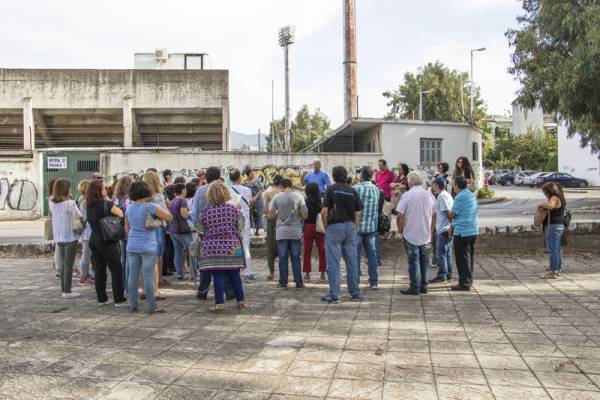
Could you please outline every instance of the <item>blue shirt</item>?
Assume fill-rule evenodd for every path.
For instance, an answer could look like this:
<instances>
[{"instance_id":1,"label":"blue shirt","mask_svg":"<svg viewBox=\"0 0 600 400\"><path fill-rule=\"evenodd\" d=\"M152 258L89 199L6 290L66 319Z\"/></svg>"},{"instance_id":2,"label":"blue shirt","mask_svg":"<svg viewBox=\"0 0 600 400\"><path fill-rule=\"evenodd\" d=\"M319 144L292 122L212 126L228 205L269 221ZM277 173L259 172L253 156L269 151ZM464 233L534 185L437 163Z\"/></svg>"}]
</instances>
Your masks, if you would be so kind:
<instances>
[{"instance_id":1,"label":"blue shirt","mask_svg":"<svg viewBox=\"0 0 600 400\"><path fill-rule=\"evenodd\" d=\"M454 229L454 235L463 237L474 236L478 236L478 218L477 214L478 208L478 203L476 198L470 190L464 189L458 194L454 200L454 204L452 208L452 212L457 215L452 222Z\"/></svg>"},{"instance_id":2,"label":"blue shirt","mask_svg":"<svg viewBox=\"0 0 600 400\"><path fill-rule=\"evenodd\" d=\"M132 203L127 208L125 215L130 228L127 243L126 251L129 253L151 253L155 254L158 245L156 239L156 232L152 229L147 229L145 226L145 222L147 207L149 207L151 216L155 216L157 207L155 203Z\"/></svg>"},{"instance_id":3,"label":"blue shirt","mask_svg":"<svg viewBox=\"0 0 600 400\"><path fill-rule=\"evenodd\" d=\"M320 171L316 173L312 172L305 176L304 181L304 185L315 182L319 185L319 189L321 193L324 193L325 191L331 184L329 177L326 173Z\"/></svg>"},{"instance_id":4,"label":"blue shirt","mask_svg":"<svg viewBox=\"0 0 600 400\"><path fill-rule=\"evenodd\" d=\"M381 193L378 187L370 182L361 182L353 187L358 194L363 204L363 208L360 215L360 221L358 229L358 233L373 233L378 231L379 205L379 200Z\"/></svg>"}]
</instances>

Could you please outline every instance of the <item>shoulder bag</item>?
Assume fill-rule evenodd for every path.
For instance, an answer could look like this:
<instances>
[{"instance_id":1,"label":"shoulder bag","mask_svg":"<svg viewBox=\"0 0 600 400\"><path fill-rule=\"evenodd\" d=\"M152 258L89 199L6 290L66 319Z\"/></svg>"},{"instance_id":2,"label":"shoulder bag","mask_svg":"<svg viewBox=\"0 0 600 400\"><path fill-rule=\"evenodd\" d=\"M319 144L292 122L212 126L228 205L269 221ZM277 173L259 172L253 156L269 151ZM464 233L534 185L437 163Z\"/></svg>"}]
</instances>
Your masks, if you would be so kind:
<instances>
[{"instance_id":1,"label":"shoulder bag","mask_svg":"<svg viewBox=\"0 0 600 400\"><path fill-rule=\"evenodd\" d=\"M149 203L146 203L145 229L146 228L151 230L156 229L163 226L163 221L159 219L152 216L150 210Z\"/></svg>"},{"instance_id":2,"label":"shoulder bag","mask_svg":"<svg viewBox=\"0 0 600 400\"><path fill-rule=\"evenodd\" d=\"M125 230L123 225L121 219L115 216L110 214L105 200L104 205L105 217L99 220L99 224L104 242L116 242L125 239Z\"/></svg>"},{"instance_id":3,"label":"shoulder bag","mask_svg":"<svg viewBox=\"0 0 600 400\"><path fill-rule=\"evenodd\" d=\"M75 233L81 233L84 229L84 224L82 219L78 211L79 211L75 202L76 201L71 201L71 207L68 212L68 215L71 228Z\"/></svg>"},{"instance_id":4,"label":"shoulder bag","mask_svg":"<svg viewBox=\"0 0 600 400\"><path fill-rule=\"evenodd\" d=\"M44 239L50 241L54 240L53 239L52 220L50 219L46 219L44 222Z\"/></svg>"},{"instance_id":5,"label":"shoulder bag","mask_svg":"<svg viewBox=\"0 0 600 400\"><path fill-rule=\"evenodd\" d=\"M544 221L548 216L549 218L549 211L542 207L537 207L534 216L534 224L535 226L539 226L543 225Z\"/></svg>"},{"instance_id":6,"label":"shoulder bag","mask_svg":"<svg viewBox=\"0 0 600 400\"><path fill-rule=\"evenodd\" d=\"M321 213L318 213L316 217L316 228L315 228L318 233L325 233L325 229Z\"/></svg>"}]
</instances>

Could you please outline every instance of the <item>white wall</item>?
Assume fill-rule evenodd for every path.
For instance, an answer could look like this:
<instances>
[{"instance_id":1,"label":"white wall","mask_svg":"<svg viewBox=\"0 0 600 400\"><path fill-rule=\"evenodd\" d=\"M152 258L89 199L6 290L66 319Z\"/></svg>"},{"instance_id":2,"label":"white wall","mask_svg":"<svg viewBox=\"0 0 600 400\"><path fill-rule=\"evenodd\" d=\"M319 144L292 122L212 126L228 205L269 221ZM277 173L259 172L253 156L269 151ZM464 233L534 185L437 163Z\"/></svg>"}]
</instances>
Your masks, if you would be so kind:
<instances>
[{"instance_id":1,"label":"white wall","mask_svg":"<svg viewBox=\"0 0 600 400\"><path fill-rule=\"evenodd\" d=\"M483 184L482 177L482 136L478 130L466 125L450 125L422 124L416 125L392 123L384 123L383 127L381 148L385 158L390 166L396 166L400 163L405 163L411 168L430 169L420 165L420 138L442 139L442 161L449 163L451 172L458 157L465 156L469 159L478 177L479 186ZM479 149L479 160L472 160L472 142L476 142Z\"/></svg>"},{"instance_id":2,"label":"white wall","mask_svg":"<svg viewBox=\"0 0 600 400\"><path fill-rule=\"evenodd\" d=\"M9 220L32 219L40 217L43 211L43 199L42 176L39 161L41 158L39 154L34 153L34 158L25 159L17 158L2 158L0 165L0 220Z\"/></svg>"},{"instance_id":3,"label":"white wall","mask_svg":"<svg viewBox=\"0 0 600 400\"><path fill-rule=\"evenodd\" d=\"M562 123L558 128L558 149L559 155L558 166L560 171L568 173L578 178L582 178L588 180L589 184L593 186L600 186L600 163L599 154L592 154L589 145L585 148L580 147L579 137L576 135L572 138L567 138L568 128Z\"/></svg>"},{"instance_id":4,"label":"white wall","mask_svg":"<svg viewBox=\"0 0 600 400\"><path fill-rule=\"evenodd\" d=\"M526 110L518 106L513 106L512 123L511 134L515 135L524 134L530 129L544 129L544 114L541 106L530 110Z\"/></svg>"}]
</instances>

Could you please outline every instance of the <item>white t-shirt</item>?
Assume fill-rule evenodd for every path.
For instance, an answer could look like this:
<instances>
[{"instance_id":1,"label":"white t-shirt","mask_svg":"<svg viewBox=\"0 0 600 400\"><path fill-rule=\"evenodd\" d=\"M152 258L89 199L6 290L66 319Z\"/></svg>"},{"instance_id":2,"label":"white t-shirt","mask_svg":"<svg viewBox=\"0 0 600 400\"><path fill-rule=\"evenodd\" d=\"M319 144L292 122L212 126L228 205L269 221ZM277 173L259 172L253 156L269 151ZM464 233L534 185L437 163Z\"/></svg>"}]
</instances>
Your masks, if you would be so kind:
<instances>
[{"instance_id":1,"label":"white t-shirt","mask_svg":"<svg viewBox=\"0 0 600 400\"><path fill-rule=\"evenodd\" d=\"M239 204L241 213L244 217L246 229L250 229L251 224L250 217L250 208L249 206L252 199L252 191L248 187L241 185L233 185L230 191L235 205Z\"/></svg>"},{"instance_id":2,"label":"white t-shirt","mask_svg":"<svg viewBox=\"0 0 600 400\"><path fill-rule=\"evenodd\" d=\"M447 212L451 211L454 201L451 195L445 189L437 196L436 207L436 230L438 234L448 231L451 225L451 223L447 215Z\"/></svg>"},{"instance_id":3,"label":"white t-shirt","mask_svg":"<svg viewBox=\"0 0 600 400\"><path fill-rule=\"evenodd\" d=\"M431 230L432 218L436 205L436 201L435 197L421 186L417 186L404 193L396 209L397 212L404 215L404 223L403 236L406 241L413 245L418 246L429 244L431 241Z\"/></svg>"},{"instance_id":4,"label":"white t-shirt","mask_svg":"<svg viewBox=\"0 0 600 400\"><path fill-rule=\"evenodd\" d=\"M52 220L53 238L54 243L67 243L80 240L80 233L76 233L72 230L69 216L69 212L74 209L78 216L82 219L82 215L74 201L69 200L58 203L49 202L49 206Z\"/></svg>"}]
</instances>

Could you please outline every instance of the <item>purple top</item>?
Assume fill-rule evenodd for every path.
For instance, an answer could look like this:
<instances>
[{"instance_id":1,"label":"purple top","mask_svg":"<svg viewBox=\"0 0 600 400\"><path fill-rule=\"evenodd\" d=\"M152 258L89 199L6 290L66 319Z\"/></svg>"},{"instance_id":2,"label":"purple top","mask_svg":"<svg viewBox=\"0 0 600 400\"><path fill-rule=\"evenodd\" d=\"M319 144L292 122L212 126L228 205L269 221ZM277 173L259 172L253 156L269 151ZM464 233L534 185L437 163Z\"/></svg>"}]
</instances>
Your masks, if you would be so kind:
<instances>
[{"instance_id":1,"label":"purple top","mask_svg":"<svg viewBox=\"0 0 600 400\"><path fill-rule=\"evenodd\" d=\"M231 256L235 255L235 250L240 247L239 234L239 228L240 218L243 222L240 211L230 204L224 204L220 205L209 205L200 212L199 220L200 224L200 231L203 235L201 243L202 249L202 255L205 257L220 256Z\"/></svg>"},{"instance_id":2,"label":"purple top","mask_svg":"<svg viewBox=\"0 0 600 400\"><path fill-rule=\"evenodd\" d=\"M181 229L188 230L186 222L185 224L185 219L181 216L180 211L181 208L188 208L188 212L189 210L187 200L177 197L171 202L171 206L170 211L173 216L173 220L169 225L169 232L175 234L180 233L180 226L181 224Z\"/></svg>"}]
</instances>

